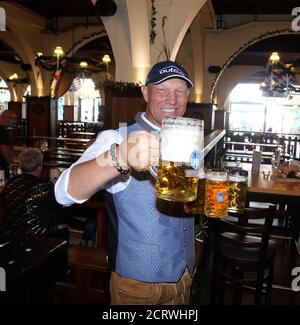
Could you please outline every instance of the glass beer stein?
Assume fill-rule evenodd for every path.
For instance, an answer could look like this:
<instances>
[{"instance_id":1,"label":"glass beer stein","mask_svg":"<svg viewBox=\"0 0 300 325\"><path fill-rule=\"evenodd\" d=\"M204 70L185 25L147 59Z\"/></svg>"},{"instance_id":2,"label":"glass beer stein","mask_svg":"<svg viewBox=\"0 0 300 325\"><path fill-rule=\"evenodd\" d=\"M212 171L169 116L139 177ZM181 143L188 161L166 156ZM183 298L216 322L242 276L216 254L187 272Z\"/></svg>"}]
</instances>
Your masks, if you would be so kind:
<instances>
[{"instance_id":1,"label":"glass beer stein","mask_svg":"<svg viewBox=\"0 0 300 325\"><path fill-rule=\"evenodd\" d=\"M232 174L229 174L228 179L229 177L229 198L228 209L230 212L239 213L243 213L244 209L246 205L247 187L247 182L248 178L247 175L247 171L237 171Z\"/></svg>"},{"instance_id":2,"label":"glass beer stein","mask_svg":"<svg viewBox=\"0 0 300 325\"><path fill-rule=\"evenodd\" d=\"M204 211L205 193L205 174L204 172L199 175L198 181L197 196L195 200L193 201L188 202L184 203L184 209L185 213L189 214L193 214L204 215Z\"/></svg>"},{"instance_id":3,"label":"glass beer stein","mask_svg":"<svg viewBox=\"0 0 300 325\"><path fill-rule=\"evenodd\" d=\"M219 218L225 218L228 214L228 186L228 179L227 172L219 171L212 171L207 173L206 174L205 197L205 206L204 210L206 217Z\"/></svg>"},{"instance_id":4,"label":"glass beer stein","mask_svg":"<svg viewBox=\"0 0 300 325\"><path fill-rule=\"evenodd\" d=\"M197 196L198 178L198 174L200 166L200 157L203 146L204 136L202 120L180 117L164 118L160 134L160 152L155 189L157 197L166 200L176 202L187 202L195 200Z\"/></svg>"}]
</instances>

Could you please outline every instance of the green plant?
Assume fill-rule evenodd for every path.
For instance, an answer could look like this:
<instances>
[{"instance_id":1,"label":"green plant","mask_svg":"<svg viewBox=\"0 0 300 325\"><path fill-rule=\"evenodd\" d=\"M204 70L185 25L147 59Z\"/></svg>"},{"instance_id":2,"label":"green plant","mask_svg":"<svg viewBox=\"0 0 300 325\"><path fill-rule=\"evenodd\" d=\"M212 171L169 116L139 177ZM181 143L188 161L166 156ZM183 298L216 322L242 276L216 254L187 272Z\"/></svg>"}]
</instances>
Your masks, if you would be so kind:
<instances>
[{"instance_id":1,"label":"green plant","mask_svg":"<svg viewBox=\"0 0 300 325\"><path fill-rule=\"evenodd\" d=\"M151 19L150 23L151 27L150 34L150 44L152 45L154 44L157 33L156 32L156 28L157 16L158 12L155 6L155 0L151 0ZM170 51L168 46L165 32L165 28L167 20L167 16L163 16L161 21L161 25L163 38L163 42L162 49L159 54L158 59L158 61L163 54L166 60L170 60Z\"/></svg>"},{"instance_id":2,"label":"green plant","mask_svg":"<svg viewBox=\"0 0 300 325\"><path fill-rule=\"evenodd\" d=\"M141 85L141 83L137 83L118 81L104 80L103 82L99 82L95 84L95 89L97 90L103 88L110 88L121 91L122 92L128 90L132 90L140 87Z\"/></svg>"},{"instance_id":3,"label":"green plant","mask_svg":"<svg viewBox=\"0 0 300 325\"><path fill-rule=\"evenodd\" d=\"M150 38L150 44L153 45L155 41L156 35L156 29L155 31L156 25L156 17L157 11L155 5L155 0L151 0L151 18L150 25L151 23Z\"/></svg>"},{"instance_id":4,"label":"green plant","mask_svg":"<svg viewBox=\"0 0 300 325\"><path fill-rule=\"evenodd\" d=\"M163 53L164 53L165 58L166 60L170 60L170 52L167 42L165 32L165 27L167 20L167 16L163 16L162 20L162 24L163 40L163 48L160 54Z\"/></svg>"}]
</instances>

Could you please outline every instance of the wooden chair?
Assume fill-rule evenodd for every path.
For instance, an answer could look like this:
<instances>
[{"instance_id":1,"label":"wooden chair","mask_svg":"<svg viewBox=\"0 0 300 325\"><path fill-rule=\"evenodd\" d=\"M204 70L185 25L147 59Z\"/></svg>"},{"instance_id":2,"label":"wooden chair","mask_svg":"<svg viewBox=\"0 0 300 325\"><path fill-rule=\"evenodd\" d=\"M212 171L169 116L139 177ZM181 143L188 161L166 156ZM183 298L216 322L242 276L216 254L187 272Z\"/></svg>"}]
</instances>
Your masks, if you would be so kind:
<instances>
[{"instance_id":1,"label":"wooden chair","mask_svg":"<svg viewBox=\"0 0 300 325\"><path fill-rule=\"evenodd\" d=\"M250 207L266 207L271 205L275 205L275 214L272 225L271 229L270 238L275 240L283 245L289 245L289 261L288 265L291 270L296 266L296 258L300 251L298 243L299 235L299 224L298 220L292 221L292 218L297 218L299 214L295 211L293 211L293 207L288 205L283 202L279 204L266 203L258 202L252 200L247 203ZM256 223L261 224L261 220L257 220Z\"/></svg>"},{"instance_id":2,"label":"wooden chair","mask_svg":"<svg viewBox=\"0 0 300 325\"><path fill-rule=\"evenodd\" d=\"M243 214L239 216L237 224L226 220L217 220L215 236L214 259L211 299L212 304L224 304L225 288L228 284L233 290L233 304L241 304L242 298L242 291L247 288L254 290L255 296L255 304L261 304L263 292L265 295L265 300L266 304L270 304L271 296L276 243L269 239L275 209L272 205L269 209L250 208L246 208ZM253 224L253 220L257 220L262 218L264 221L263 225Z\"/></svg>"}]
</instances>

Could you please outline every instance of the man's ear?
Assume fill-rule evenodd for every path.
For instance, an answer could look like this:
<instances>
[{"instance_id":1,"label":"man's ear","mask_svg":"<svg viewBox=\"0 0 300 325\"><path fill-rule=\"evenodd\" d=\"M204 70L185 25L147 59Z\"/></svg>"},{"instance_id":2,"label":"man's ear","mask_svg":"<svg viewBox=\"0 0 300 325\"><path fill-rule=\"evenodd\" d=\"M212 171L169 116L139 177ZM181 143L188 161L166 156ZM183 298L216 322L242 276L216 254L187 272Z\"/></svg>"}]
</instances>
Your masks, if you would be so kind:
<instances>
[{"instance_id":1,"label":"man's ear","mask_svg":"<svg viewBox=\"0 0 300 325\"><path fill-rule=\"evenodd\" d=\"M142 90L143 97L146 102L148 102L148 87L144 85L141 86L141 92Z\"/></svg>"}]
</instances>

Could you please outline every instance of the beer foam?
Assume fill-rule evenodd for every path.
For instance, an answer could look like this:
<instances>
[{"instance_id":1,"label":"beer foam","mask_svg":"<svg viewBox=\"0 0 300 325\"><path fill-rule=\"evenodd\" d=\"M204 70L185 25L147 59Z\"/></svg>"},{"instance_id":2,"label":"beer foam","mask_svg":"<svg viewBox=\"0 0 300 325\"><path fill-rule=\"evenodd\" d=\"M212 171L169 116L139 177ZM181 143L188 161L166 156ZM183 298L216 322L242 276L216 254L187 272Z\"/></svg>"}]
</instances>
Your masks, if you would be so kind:
<instances>
[{"instance_id":1,"label":"beer foam","mask_svg":"<svg viewBox=\"0 0 300 325\"><path fill-rule=\"evenodd\" d=\"M205 177L209 180L214 181L226 181L228 180L227 176L221 175L207 175L207 177Z\"/></svg>"},{"instance_id":2,"label":"beer foam","mask_svg":"<svg viewBox=\"0 0 300 325\"><path fill-rule=\"evenodd\" d=\"M203 131L196 129L193 127L185 126L184 128L174 129L162 129L161 134L161 140L160 144L161 150L161 159L176 162L181 162L190 163L192 151L197 151L201 152L203 148Z\"/></svg>"},{"instance_id":3,"label":"beer foam","mask_svg":"<svg viewBox=\"0 0 300 325\"><path fill-rule=\"evenodd\" d=\"M229 176L229 181L234 182L246 182L247 180L247 178L243 176Z\"/></svg>"}]
</instances>

